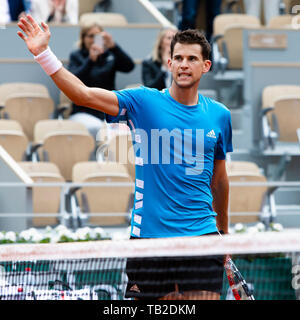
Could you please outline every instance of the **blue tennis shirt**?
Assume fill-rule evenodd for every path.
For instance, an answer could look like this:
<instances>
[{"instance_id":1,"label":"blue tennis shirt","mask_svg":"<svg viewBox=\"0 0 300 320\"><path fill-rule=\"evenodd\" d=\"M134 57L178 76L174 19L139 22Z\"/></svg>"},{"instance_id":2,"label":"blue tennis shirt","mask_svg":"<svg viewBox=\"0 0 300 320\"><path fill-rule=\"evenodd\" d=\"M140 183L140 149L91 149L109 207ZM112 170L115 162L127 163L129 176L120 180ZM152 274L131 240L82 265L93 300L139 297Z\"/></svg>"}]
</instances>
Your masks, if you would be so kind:
<instances>
[{"instance_id":1,"label":"blue tennis shirt","mask_svg":"<svg viewBox=\"0 0 300 320\"><path fill-rule=\"evenodd\" d=\"M119 114L115 117L107 115L107 122L122 122L126 121L131 130L135 153L136 180L135 185L135 198L131 223L131 235L135 237L150 238L185 236L195 236L217 231L215 213L212 207L212 197L210 185L213 173L214 159L225 159L226 153L232 151L232 133L230 112L224 105L204 96L199 95L198 105L188 106L181 104L172 98L168 89L160 91L142 86L138 88L115 91L119 104Z\"/></svg>"}]
</instances>

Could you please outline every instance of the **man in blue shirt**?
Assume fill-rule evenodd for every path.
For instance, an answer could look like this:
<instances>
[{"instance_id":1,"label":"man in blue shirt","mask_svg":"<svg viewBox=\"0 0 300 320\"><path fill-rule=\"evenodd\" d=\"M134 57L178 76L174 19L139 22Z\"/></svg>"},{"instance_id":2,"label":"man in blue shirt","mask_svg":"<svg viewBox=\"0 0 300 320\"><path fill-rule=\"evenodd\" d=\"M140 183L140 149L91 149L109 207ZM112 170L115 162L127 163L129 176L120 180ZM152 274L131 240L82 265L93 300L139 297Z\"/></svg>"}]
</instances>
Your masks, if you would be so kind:
<instances>
[{"instance_id":1,"label":"man in blue shirt","mask_svg":"<svg viewBox=\"0 0 300 320\"><path fill-rule=\"evenodd\" d=\"M136 187L131 234L133 238L154 238L184 236L197 236L217 233L219 231L228 232L228 200L229 186L225 163L226 152L232 152L230 111L220 103L198 94L198 88L201 77L211 69L210 46L206 39L199 31L189 30L177 33L171 44L171 58L168 63L173 79L171 87L162 91L143 87L115 92L97 88L86 87L82 82L63 67L48 47L50 32L48 26L42 23L43 31L29 15L26 19L20 19L19 26L25 34L18 32L19 36L24 40L35 58L60 89L76 104L96 109L106 113L108 121L126 120L131 127L136 153ZM127 266L128 284L127 297L169 299L199 299L203 298L218 299L222 288L223 272L222 257L202 257L198 259L192 257L185 260L153 259L129 260ZM144 270L153 268L159 271L154 275L156 285L148 285L147 273L135 272L140 268ZM173 267L177 265L180 272L170 273L168 263Z\"/></svg>"},{"instance_id":2,"label":"man in blue shirt","mask_svg":"<svg viewBox=\"0 0 300 320\"><path fill-rule=\"evenodd\" d=\"M194 105L187 106L176 101L171 94L172 87L161 91L142 87L136 89L124 90L116 92L120 108L118 117L107 116L108 122L117 122L126 120L131 128L138 160L136 164L136 196L133 210L131 236L135 237L150 238L184 236L194 236L218 231L212 203L212 197L210 188L214 166L214 160L223 162L227 151L232 151L231 140L231 129L230 112L222 105L208 98L198 95ZM226 230L225 225L221 228Z\"/></svg>"}]
</instances>

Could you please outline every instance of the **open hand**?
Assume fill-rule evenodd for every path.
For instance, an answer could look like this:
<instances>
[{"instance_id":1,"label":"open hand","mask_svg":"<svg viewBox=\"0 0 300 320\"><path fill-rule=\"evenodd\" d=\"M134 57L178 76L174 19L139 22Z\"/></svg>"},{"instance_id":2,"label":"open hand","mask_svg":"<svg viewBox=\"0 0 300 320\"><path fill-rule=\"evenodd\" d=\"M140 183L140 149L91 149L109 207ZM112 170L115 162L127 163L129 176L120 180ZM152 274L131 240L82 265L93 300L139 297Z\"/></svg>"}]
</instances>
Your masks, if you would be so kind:
<instances>
[{"instance_id":1,"label":"open hand","mask_svg":"<svg viewBox=\"0 0 300 320\"><path fill-rule=\"evenodd\" d=\"M27 46L29 50L35 57L47 49L51 34L48 25L43 22L41 23L42 29L31 16L32 15L27 15L26 18L22 17L18 23L19 28L25 33L25 35L20 31L17 32L18 36L23 39Z\"/></svg>"}]
</instances>

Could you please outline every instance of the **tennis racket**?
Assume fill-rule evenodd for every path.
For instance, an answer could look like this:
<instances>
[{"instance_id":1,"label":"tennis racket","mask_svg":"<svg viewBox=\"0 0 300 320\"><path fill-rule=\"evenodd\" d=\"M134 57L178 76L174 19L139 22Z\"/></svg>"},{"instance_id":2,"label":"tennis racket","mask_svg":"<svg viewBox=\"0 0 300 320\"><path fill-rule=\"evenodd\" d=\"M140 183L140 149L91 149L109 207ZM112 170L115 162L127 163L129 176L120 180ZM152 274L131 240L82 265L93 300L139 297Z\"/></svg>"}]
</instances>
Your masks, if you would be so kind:
<instances>
[{"instance_id":1,"label":"tennis racket","mask_svg":"<svg viewBox=\"0 0 300 320\"><path fill-rule=\"evenodd\" d=\"M225 265L224 265L229 285L236 300L255 300L250 289L249 290L249 286L240 272L232 260L229 256L227 256L225 261ZM222 237L222 233L218 232L221 237Z\"/></svg>"},{"instance_id":2,"label":"tennis racket","mask_svg":"<svg viewBox=\"0 0 300 320\"><path fill-rule=\"evenodd\" d=\"M249 287L242 275L234 263L231 258L227 257L225 264L225 269L229 284L235 299L238 300L255 300Z\"/></svg>"}]
</instances>

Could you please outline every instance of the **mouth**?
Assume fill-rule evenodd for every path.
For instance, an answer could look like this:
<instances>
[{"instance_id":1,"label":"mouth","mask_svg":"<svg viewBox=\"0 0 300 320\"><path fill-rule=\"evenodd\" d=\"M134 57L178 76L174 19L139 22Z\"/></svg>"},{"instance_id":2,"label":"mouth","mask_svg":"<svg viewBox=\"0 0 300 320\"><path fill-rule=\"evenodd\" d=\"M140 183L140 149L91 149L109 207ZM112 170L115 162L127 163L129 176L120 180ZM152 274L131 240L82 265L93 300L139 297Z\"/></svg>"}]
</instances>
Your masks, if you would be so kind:
<instances>
[{"instance_id":1,"label":"mouth","mask_svg":"<svg viewBox=\"0 0 300 320\"><path fill-rule=\"evenodd\" d=\"M187 79L191 77L191 74L189 73L179 73L178 76L179 79Z\"/></svg>"}]
</instances>

